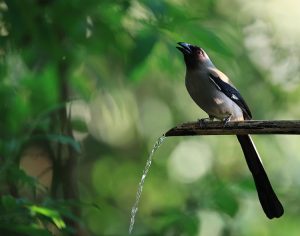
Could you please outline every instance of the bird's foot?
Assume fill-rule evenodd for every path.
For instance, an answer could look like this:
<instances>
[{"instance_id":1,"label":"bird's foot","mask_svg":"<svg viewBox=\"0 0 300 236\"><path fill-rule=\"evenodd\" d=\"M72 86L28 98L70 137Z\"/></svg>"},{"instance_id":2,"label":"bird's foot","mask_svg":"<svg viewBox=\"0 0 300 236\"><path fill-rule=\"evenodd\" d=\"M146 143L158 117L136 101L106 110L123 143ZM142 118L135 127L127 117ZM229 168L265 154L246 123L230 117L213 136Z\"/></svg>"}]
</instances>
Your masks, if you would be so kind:
<instances>
[{"instance_id":1,"label":"bird's foot","mask_svg":"<svg viewBox=\"0 0 300 236\"><path fill-rule=\"evenodd\" d=\"M198 119L198 122L201 128L206 126L206 123L211 122L213 121L214 117L209 116L208 118L204 118Z\"/></svg>"},{"instance_id":2,"label":"bird's foot","mask_svg":"<svg viewBox=\"0 0 300 236\"><path fill-rule=\"evenodd\" d=\"M232 115L230 115L224 119L223 118L224 125L223 123L223 128L225 128L227 124L230 120Z\"/></svg>"}]
</instances>

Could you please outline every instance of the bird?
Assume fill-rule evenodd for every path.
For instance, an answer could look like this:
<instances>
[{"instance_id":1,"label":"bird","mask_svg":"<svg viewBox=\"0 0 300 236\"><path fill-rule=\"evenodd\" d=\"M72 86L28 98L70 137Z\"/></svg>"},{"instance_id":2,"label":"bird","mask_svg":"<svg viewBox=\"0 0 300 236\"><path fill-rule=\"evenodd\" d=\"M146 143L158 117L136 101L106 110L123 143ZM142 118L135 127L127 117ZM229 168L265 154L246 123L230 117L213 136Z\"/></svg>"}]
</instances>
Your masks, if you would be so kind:
<instances>
[{"instance_id":1,"label":"bird","mask_svg":"<svg viewBox=\"0 0 300 236\"><path fill-rule=\"evenodd\" d=\"M240 93L225 74L215 66L203 48L183 42L179 42L176 48L182 52L186 66L185 83L188 93L194 101L201 109L207 113L209 117L205 119L201 119L202 122L207 119L211 120L216 119L224 121L224 126L230 121L240 121L252 119L251 111ZM260 203L266 215L269 219L278 218L282 216L284 212L283 207L275 193L270 182L254 143L250 135L237 135L237 138L241 146L248 167L253 177Z\"/></svg>"}]
</instances>

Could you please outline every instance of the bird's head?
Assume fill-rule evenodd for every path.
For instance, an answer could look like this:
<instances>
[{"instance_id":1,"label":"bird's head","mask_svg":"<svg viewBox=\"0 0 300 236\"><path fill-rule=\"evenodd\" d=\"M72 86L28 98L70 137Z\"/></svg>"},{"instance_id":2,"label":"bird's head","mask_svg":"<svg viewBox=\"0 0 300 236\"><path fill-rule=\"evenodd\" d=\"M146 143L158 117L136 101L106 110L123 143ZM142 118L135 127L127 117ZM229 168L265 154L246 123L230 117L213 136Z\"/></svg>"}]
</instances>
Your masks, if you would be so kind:
<instances>
[{"instance_id":1,"label":"bird's head","mask_svg":"<svg viewBox=\"0 0 300 236\"><path fill-rule=\"evenodd\" d=\"M207 66L212 65L212 62L210 60L210 59L206 53L203 49L197 46L182 42L179 42L177 47L176 48L182 52L184 57L185 62L188 69L195 69L201 66Z\"/></svg>"}]
</instances>

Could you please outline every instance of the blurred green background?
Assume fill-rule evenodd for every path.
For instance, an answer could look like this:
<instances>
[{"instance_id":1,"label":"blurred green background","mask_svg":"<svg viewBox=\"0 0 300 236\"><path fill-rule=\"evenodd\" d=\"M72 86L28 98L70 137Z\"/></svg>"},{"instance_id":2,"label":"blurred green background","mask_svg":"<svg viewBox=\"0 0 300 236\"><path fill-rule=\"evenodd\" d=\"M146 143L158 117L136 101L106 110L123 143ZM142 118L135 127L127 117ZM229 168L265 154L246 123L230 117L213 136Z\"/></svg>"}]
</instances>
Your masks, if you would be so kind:
<instances>
[{"instance_id":1,"label":"blurred green background","mask_svg":"<svg viewBox=\"0 0 300 236\"><path fill-rule=\"evenodd\" d=\"M253 1L231 0L140 0L85 0L56 1L52 0L1 0L0 5L0 173L0 235L127 235L131 209L146 160L157 138L174 126L183 122L193 121L206 116L194 103L187 93L184 83L185 68L181 54L175 47L178 40L202 46L217 66L228 75L247 101L255 119L298 119L300 115L299 57L300 31L298 26L300 2L296 0ZM241 236L300 235L300 170L300 136L253 136L273 186L284 206L286 212L282 218L273 220L267 219L260 206L254 185L235 136L174 137L167 139L155 154L153 164L145 182L133 235Z\"/></svg>"}]
</instances>

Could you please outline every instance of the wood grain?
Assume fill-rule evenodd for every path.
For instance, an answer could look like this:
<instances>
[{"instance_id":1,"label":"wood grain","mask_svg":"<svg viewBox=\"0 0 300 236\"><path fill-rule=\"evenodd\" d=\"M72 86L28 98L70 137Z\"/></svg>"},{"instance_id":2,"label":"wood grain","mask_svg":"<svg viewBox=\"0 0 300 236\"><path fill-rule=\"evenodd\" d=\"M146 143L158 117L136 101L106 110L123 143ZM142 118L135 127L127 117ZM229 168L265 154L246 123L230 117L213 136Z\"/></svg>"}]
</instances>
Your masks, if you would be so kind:
<instances>
[{"instance_id":1,"label":"wood grain","mask_svg":"<svg viewBox=\"0 0 300 236\"><path fill-rule=\"evenodd\" d=\"M171 129L165 133L165 136L180 136L203 135L225 135L248 134L300 134L300 120L251 120L247 121L229 122L224 126L224 122L218 121L212 121L183 123Z\"/></svg>"}]
</instances>

